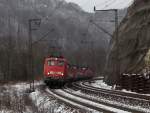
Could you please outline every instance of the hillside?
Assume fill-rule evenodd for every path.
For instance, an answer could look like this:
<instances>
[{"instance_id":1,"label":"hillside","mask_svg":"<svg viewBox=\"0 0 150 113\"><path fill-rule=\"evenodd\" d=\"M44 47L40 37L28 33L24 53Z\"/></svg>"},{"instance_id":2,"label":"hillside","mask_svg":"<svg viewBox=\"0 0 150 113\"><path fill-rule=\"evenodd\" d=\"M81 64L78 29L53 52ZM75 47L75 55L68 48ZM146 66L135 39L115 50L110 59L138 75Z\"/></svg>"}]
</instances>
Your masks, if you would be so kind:
<instances>
[{"instance_id":1,"label":"hillside","mask_svg":"<svg viewBox=\"0 0 150 113\"><path fill-rule=\"evenodd\" d=\"M148 64L149 60L147 60L149 54L150 42L150 35L149 28L150 30L149 23L150 18L149 14L150 6L150 1L146 0L136 0L132 5L132 6L128 8L127 14L126 16L121 23L119 27L119 42L118 46L117 46L115 36L115 34L110 43L109 50L109 56L108 58L106 70L107 70L107 75L105 78L106 82L110 84L115 84L117 83L119 79L119 75L116 74L116 65L119 60L120 73L141 73L143 69L147 67L147 62ZM119 52L117 57L117 55L117 49L118 47ZM119 59L118 61L117 58Z\"/></svg>"},{"instance_id":2,"label":"hillside","mask_svg":"<svg viewBox=\"0 0 150 113\"><path fill-rule=\"evenodd\" d=\"M42 40L34 45L33 46L33 51L35 70L35 74L38 75L42 74L43 65L42 65L44 57L50 54L52 48L59 48L62 53L72 62L76 62L77 64L81 64L88 65L94 69L100 72L103 68L103 64L105 63L106 49L107 49L110 38L95 26L88 21L91 19L95 19L100 17L96 17L93 13L88 13L83 11L79 6L73 3L67 3L63 0L19 0L15 0L11 1L1 0L0 3L0 15L1 13L0 21L0 25L3 26L0 30L0 43L1 41L0 50L0 75L6 79L10 78L15 75L14 79L22 76L26 77L27 73L28 57L28 20L35 18L41 18L42 20L40 28L32 33L33 37L33 42L39 39L49 32L49 34ZM113 30L113 24L111 29L110 25L110 32L114 31ZM104 14L102 19L107 17ZM8 75L8 78L5 76ZM18 73L18 75L15 74Z\"/></svg>"}]
</instances>

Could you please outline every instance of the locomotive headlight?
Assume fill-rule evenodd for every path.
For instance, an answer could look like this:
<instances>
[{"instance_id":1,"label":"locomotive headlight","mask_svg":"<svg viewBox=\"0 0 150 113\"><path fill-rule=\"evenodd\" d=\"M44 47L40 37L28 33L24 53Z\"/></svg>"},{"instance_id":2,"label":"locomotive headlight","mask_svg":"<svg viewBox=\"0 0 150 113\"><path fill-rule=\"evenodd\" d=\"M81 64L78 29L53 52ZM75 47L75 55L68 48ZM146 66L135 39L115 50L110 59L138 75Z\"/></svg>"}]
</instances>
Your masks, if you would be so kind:
<instances>
[{"instance_id":1,"label":"locomotive headlight","mask_svg":"<svg viewBox=\"0 0 150 113\"><path fill-rule=\"evenodd\" d=\"M61 72L62 77L63 75L65 74Z\"/></svg>"},{"instance_id":2,"label":"locomotive headlight","mask_svg":"<svg viewBox=\"0 0 150 113\"><path fill-rule=\"evenodd\" d=\"M62 72L58 72L56 73L63 76L65 74Z\"/></svg>"},{"instance_id":3,"label":"locomotive headlight","mask_svg":"<svg viewBox=\"0 0 150 113\"><path fill-rule=\"evenodd\" d=\"M48 72L51 74L54 74L54 72L52 71Z\"/></svg>"},{"instance_id":4,"label":"locomotive headlight","mask_svg":"<svg viewBox=\"0 0 150 113\"><path fill-rule=\"evenodd\" d=\"M52 71L51 71L47 73L48 75L53 74L55 73Z\"/></svg>"},{"instance_id":5,"label":"locomotive headlight","mask_svg":"<svg viewBox=\"0 0 150 113\"><path fill-rule=\"evenodd\" d=\"M49 74L47 75L52 75L57 74L63 76L65 74L62 72L57 72L51 71L47 73Z\"/></svg>"}]
</instances>

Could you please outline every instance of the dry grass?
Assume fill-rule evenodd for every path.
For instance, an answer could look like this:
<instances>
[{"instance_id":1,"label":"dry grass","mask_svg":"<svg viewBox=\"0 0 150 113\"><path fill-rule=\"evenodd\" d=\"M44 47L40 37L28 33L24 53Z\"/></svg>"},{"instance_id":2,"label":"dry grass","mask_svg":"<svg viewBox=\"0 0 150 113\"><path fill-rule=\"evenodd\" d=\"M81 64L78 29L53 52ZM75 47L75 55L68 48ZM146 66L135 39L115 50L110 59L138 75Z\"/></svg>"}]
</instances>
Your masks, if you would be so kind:
<instances>
[{"instance_id":1,"label":"dry grass","mask_svg":"<svg viewBox=\"0 0 150 113\"><path fill-rule=\"evenodd\" d=\"M24 84L21 88L23 88L23 90L18 89L13 85L12 84L14 84L16 83L12 83L11 84L0 85L0 112L4 113L8 112L6 113L64 113L65 110L65 113L91 113L84 110L82 110L76 109L71 106L65 105L64 103L60 102L55 98L52 96L51 96L44 91L45 89L45 87L41 85L36 87L37 89L41 89L34 92L30 94L31 93L25 93L29 90L27 86L25 88ZM28 96L32 94L34 95L32 96L36 98L34 99ZM38 94L37 91L39 92Z\"/></svg>"},{"instance_id":2,"label":"dry grass","mask_svg":"<svg viewBox=\"0 0 150 113\"><path fill-rule=\"evenodd\" d=\"M25 98L24 100L25 96L26 95L20 95L22 94L18 95L17 93L19 93L15 91L13 92L9 92L8 89L2 88L1 88L0 103L0 110L4 110L8 111L6 110L12 111L16 113L22 113L20 112L25 111Z\"/></svg>"}]
</instances>

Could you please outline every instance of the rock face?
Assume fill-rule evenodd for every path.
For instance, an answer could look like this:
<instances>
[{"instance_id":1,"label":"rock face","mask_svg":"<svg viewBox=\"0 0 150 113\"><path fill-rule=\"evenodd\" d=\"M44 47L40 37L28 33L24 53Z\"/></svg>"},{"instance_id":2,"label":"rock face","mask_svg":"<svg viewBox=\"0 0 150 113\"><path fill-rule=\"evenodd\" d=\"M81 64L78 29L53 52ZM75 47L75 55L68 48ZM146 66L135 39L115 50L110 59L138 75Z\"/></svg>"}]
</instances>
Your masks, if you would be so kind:
<instances>
[{"instance_id":1,"label":"rock face","mask_svg":"<svg viewBox=\"0 0 150 113\"><path fill-rule=\"evenodd\" d=\"M108 60L107 59L106 71L107 75L105 78L106 82L110 84L115 84L118 82L120 74L119 76L117 73L140 73L144 67L145 68L147 65L147 58L149 58L150 40L150 1L148 0L136 0L128 9L126 17L124 18L119 27L119 32L118 45L116 42L115 34L114 32L114 36L110 42Z\"/></svg>"}]
</instances>

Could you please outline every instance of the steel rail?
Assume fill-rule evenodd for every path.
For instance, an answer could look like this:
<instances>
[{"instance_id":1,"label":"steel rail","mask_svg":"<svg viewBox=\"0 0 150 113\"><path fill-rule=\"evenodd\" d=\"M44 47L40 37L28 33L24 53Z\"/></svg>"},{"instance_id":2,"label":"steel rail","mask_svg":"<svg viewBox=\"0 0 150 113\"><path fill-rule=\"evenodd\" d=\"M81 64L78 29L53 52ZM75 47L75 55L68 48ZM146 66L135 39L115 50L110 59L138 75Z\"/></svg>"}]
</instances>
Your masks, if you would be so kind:
<instances>
[{"instance_id":1,"label":"steel rail","mask_svg":"<svg viewBox=\"0 0 150 113\"><path fill-rule=\"evenodd\" d=\"M124 100L126 100L126 99L132 102L132 101L135 102L135 101L139 102L140 101L141 103L141 100L136 100L135 98L131 98L127 96L125 96L113 94L113 90L111 93L106 91L107 90L103 91L94 89L86 87L84 87L76 83L73 83L71 87L69 86L67 87L72 88L75 90L80 90L85 93L88 94L92 94L96 96L96 95L100 97L101 96L105 98L108 97L109 99L109 97L117 100L117 98ZM132 111L138 113L142 113L142 110L132 109L127 107L119 106L118 107L115 105L116 106L112 105L114 104L108 103L107 104L108 105L112 106L111 105L115 107L118 108L127 109L125 110ZM146 100L147 104L149 104L149 101ZM105 102L102 104L106 104ZM145 102L144 99L143 102Z\"/></svg>"},{"instance_id":2,"label":"steel rail","mask_svg":"<svg viewBox=\"0 0 150 113\"><path fill-rule=\"evenodd\" d=\"M93 89L97 91L105 91L106 92L115 94L123 96L127 96L133 98L144 100L149 101L150 103L150 96L146 95L139 94L135 93L124 92L116 90L110 90L102 88L95 87L90 85L87 85L87 82L83 82L82 85L83 87L87 87L91 89ZM95 79L98 80L102 80L100 79Z\"/></svg>"},{"instance_id":3,"label":"steel rail","mask_svg":"<svg viewBox=\"0 0 150 113\"><path fill-rule=\"evenodd\" d=\"M76 94L69 91L66 89L70 89L68 87L64 87L67 88L62 90L65 92L71 94L77 97L83 98L87 100L91 100L90 101L104 105L114 108L118 109L129 112L132 113L130 112L135 113L145 113L138 110L135 110L123 107L117 106L113 104L108 103L101 101L100 101L97 99L91 98L88 96Z\"/></svg>"},{"instance_id":4,"label":"steel rail","mask_svg":"<svg viewBox=\"0 0 150 113\"><path fill-rule=\"evenodd\" d=\"M61 102L67 104L65 105L71 106L76 109L82 109L83 111L87 110L85 111L89 110L89 111L94 109L87 108L84 106L77 104L79 103L74 103L74 102L70 100L72 99L68 99L64 96L58 93L53 90L49 89L48 88L46 92L53 96L54 97Z\"/></svg>"},{"instance_id":5,"label":"steel rail","mask_svg":"<svg viewBox=\"0 0 150 113\"><path fill-rule=\"evenodd\" d=\"M75 96L82 99L86 99L81 97L80 97L73 94L74 93L67 92L64 90L60 90L63 91L67 94L65 95L64 95L61 93L57 92L57 90L50 90L49 88L49 91L46 91L55 97L59 100L67 104L71 104L71 105L77 107L75 108L84 109L85 106L86 109L85 110L89 109L99 111L105 113L115 113L115 112L101 108L93 105L91 105L85 102L81 102L81 101L75 99L68 96L66 95L70 95ZM72 104L75 103L77 105ZM81 106L83 107L80 107Z\"/></svg>"}]
</instances>

